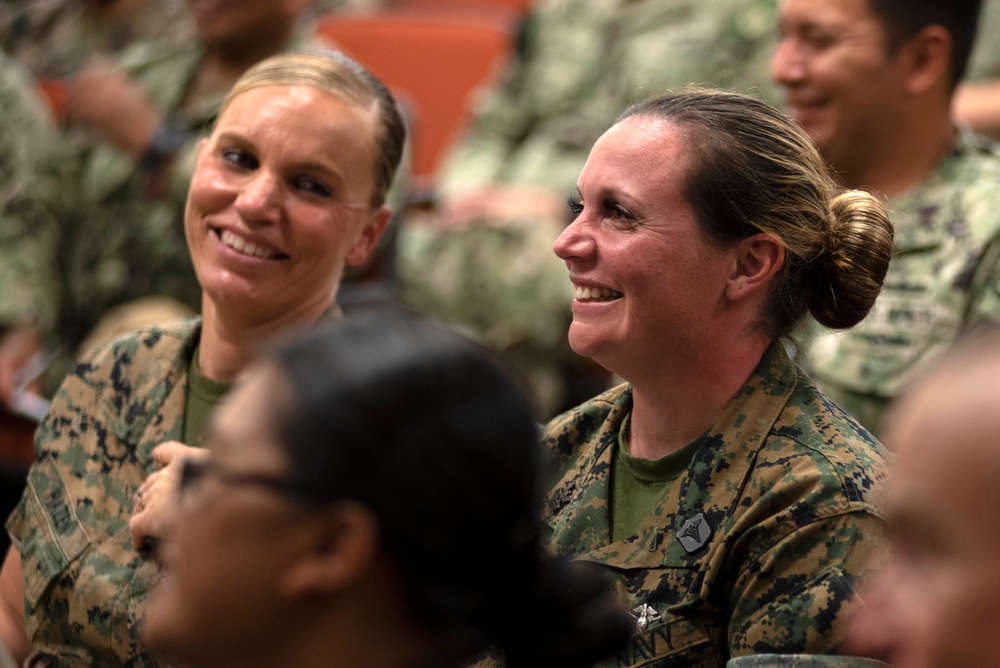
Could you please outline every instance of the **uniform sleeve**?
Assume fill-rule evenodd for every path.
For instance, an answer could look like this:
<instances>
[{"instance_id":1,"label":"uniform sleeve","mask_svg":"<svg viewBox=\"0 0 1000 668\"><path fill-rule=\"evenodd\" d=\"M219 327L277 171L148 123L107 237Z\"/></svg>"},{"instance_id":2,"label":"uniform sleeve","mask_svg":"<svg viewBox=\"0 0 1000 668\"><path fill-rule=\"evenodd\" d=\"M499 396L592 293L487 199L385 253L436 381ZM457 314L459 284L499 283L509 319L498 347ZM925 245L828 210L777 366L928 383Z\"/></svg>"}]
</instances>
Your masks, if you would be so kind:
<instances>
[{"instance_id":1,"label":"uniform sleeve","mask_svg":"<svg viewBox=\"0 0 1000 668\"><path fill-rule=\"evenodd\" d=\"M115 490L116 485L108 483L113 453L105 451L113 417L101 408L114 403L104 400L104 390L111 382L111 368L116 364L109 348L83 360L65 380L53 400L48 414L37 430L35 440L36 460L29 471L26 489L19 504L8 520L7 527L13 542L21 550L29 617L33 606L49 581L82 551L89 541L87 524L95 525L93 497L115 496L120 506L131 505L130 490Z\"/></svg>"},{"instance_id":2,"label":"uniform sleeve","mask_svg":"<svg viewBox=\"0 0 1000 668\"><path fill-rule=\"evenodd\" d=\"M751 537L730 595L729 643L731 656L767 653L790 654L835 654L848 620L860 603L856 593L858 585L885 561L886 523L872 512L848 509L841 509L832 508L825 517L794 517L771 529ZM802 510L820 515L823 511Z\"/></svg>"},{"instance_id":3,"label":"uniform sleeve","mask_svg":"<svg viewBox=\"0 0 1000 668\"><path fill-rule=\"evenodd\" d=\"M58 296L58 282L55 275L55 259L58 231L55 216L49 204L55 195L55 129L41 99L35 93L33 79L18 65L0 54L0 117L4 118L5 130L0 132L0 287L0 327L35 319L44 327L51 326Z\"/></svg>"}]
</instances>

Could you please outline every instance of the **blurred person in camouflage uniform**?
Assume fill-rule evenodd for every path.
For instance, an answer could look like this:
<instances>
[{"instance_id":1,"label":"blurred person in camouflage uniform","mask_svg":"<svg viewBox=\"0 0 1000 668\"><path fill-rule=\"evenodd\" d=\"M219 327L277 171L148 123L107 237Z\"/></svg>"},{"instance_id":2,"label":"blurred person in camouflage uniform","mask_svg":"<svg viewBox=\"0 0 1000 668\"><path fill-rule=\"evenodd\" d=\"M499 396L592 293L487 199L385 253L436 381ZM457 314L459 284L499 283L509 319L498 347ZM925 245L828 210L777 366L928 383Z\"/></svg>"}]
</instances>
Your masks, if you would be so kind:
<instances>
[{"instance_id":1,"label":"blurred person in camouflage uniform","mask_svg":"<svg viewBox=\"0 0 1000 668\"><path fill-rule=\"evenodd\" d=\"M248 71L226 99L212 133L199 147L184 218L185 234L203 295L202 316L133 332L88 354L65 379L36 435L36 462L29 473L27 490L6 524L13 543L0 573L0 638L20 660L36 649L33 666L156 666L137 636L149 588L158 576L154 543L165 536L164 515L173 502L182 458L196 457L208 415L261 346L275 337L339 314L335 299L344 267L362 264L378 242L391 214L383 202L402 153L405 131L398 109L385 87L359 65L337 52L273 56Z\"/></svg>"},{"instance_id":2,"label":"blurred person in camouflage uniform","mask_svg":"<svg viewBox=\"0 0 1000 668\"><path fill-rule=\"evenodd\" d=\"M438 214L410 218L399 239L399 269L402 298L412 307L469 329L509 356L532 381L542 413L548 415L585 397L567 395L564 370L581 366L581 360L566 348L565 333L570 317L567 305L573 294L564 279L564 264L551 254L551 245L568 220L565 204L593 143L626 105L647 95L692 82L723 86L769 98L766 58L773 33L774 0L542 0L521 29L517 53L497 85L478 103L470 127L452 148L437 178Z\"/></svg>"},{"instance_id":3,"label":"blurred person in camouflage uniform","mask_svg":"<svg viewBox=\"0 0 1000 668\"><path fill-rule=\"evenodd\" d=\"M1000 318L1000 155L995 144L953 125L950 115L951 95L962 77L975 34L980 2L967 0L783 0L780 4L780 41L773 58L773 77L785 90L787 111L809 134L843 186L868 189L886 198L896 230L895 253L882 293L868 317L848 332L804 332L805 358L820 388L872 431L877 429L885 406L912 373L950 343L958 333L980 321Z\"/></svg>"},{"instance_id":4,"label":"blurred person in camouflage uniform","mask_svg":"<svg viewBox=\"0 0 1000 668\"><path fill-rule=\"evenodd\" d=\"M852 626L850 645L865 653L881 655L896 668L993 668L1000 653L1000 545L1000 449L996 446L1000 427L1000 333L994 328L976 333L939 358L911 382L886 414L886 444L893 452L893 470L886 503L888 517L894 528L890 563L865 592L866 608Z\"/></svg>"},{"instance_id":5,"label":"blurred person in camouflage uniform","mask_svg":"<svg viewBox=\"0 0 1000 668\"><path fill-rule=\"evenodd\" d=\"M877 497L887 468L882 446L841 409L824 397L788 356L783 338L808 311L828 325L847 328L864 316L876 297L891 256L892 230L882 202L861 190L838 194L809 138L785 116L760 100L729 92L696 90L650 98L629 109L595 144L580 177L576 217L555 242L555 251L566 263L574 289L569 344L627 381L549 422L543 439L554 461L556 481L547 494L543 513L548 545L557 552L602 567L612 578L635 618L635 637L627 649L601 666L721 666L730 658L756 653L836 655L844 620L857 606L854 584L878 565L885 532Z\"/></svg>"},{"instance_id":6,"label":"blurred person in camouflage uniform","mask_svg":"<svg viewBox=\"0 0 1000 668\"><path fill-rule=\"evenodd\" d=\"M191 38L191 28L183 0L4 0L0 5L0 47L41 77L60 77L74 74L92 57L114 58L132 44L152 39L176 41Z\"/></svg>"},{"instance_id":7,"label":"blurred person in camouflage uniform","mask_svg":"<svg viewBox=\"0 0 1000 668\"><path fill-rule=\"evenodd\" d=\"M115 58L133 44L151 41L175 44L196 38L184 0L4 0L0 5L0 47L28 67L39 77L62 77L74 74L94 57ZM384 5L384 0L315 0L309 10L314 15L337 11L371 11Z\"/></svg>"},{"instance_id":8,"label":"blurred person in camouflage uniform","mask_svg":"<svg viewBox=\"0 0 1000 668\"><path fill-rule=\"evenodd\" d=\"M45 394L50 395L69 369L90 334L99 326L105 340L144 323L161 322L193 314L199 306L200 292L183 236L182 216L196 143L214 121L219 104L236 79L253 63L285 49L306 44L307 25L299 23L312 0L253 0L203 4L188 0L197 39L172 44L151 40L131 46L116 62L92 62L71 78L65 138L73 160L66 186L59 194L61 236L55 273L60 279L60 300L55 328L40 334L55 356L45 374Z\"/></svg>"},{"instance_id":9,"label":"blurred person in camouflage uniform","mask_svg":"<svg viewBox=\"0 0 1000 668\"><path fill-rule=\"evenodd\" d=\"M15 388L15 374L40 347L38 330L48 330L54 325L58 285L51 273L58 241L58 229L54 212L49 205L59 193L59 141L56 127L30 73L8 56L0 52L0 117L5 121L0 133L0 402L10 407Z\"/></svg>"}]
</instances>

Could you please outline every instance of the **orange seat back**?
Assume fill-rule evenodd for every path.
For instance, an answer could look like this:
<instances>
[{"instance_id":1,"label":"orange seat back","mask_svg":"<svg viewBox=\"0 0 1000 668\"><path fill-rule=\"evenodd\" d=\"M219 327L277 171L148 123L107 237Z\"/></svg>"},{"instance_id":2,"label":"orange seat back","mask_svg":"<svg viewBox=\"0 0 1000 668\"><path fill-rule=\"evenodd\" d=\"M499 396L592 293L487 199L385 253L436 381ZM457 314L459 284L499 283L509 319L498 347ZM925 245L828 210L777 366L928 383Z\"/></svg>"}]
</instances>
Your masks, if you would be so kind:
<instances>
[{"instance_id":1,"label":"orange seat back","mask_svg":"<svg viewBox=\"0 0 1000 668\"><path fill-rule=\"evenodd\" d=\"M470 94L478 88L489 83L502 64L512 45L514 25L497 23L495 15L487 20L477 20L465 11L459 13L388 10L381 12L357 15L331 14L318 19L316 31L320 38L329 40L363 64L384 81L405 108L411 124L412 169L414 189L426 189L432 186L434 173L447 146L466 125L470 116Z\"/></svg>"}]
</instances>

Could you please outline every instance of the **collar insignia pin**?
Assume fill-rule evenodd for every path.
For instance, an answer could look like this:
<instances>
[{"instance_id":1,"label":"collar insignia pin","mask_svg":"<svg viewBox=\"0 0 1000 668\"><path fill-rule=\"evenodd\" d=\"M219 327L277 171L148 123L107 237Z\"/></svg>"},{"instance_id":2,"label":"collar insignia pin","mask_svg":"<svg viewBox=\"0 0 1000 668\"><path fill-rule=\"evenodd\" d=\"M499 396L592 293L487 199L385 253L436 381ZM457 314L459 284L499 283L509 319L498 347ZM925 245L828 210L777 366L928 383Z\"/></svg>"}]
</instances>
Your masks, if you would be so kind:
<instances>
[{"instance_id":1,"label":"collar insignia pin","mask_svg":"<svg viewBox=\"0 0 1000 668\"><path fill-rule=\"evenodd\" d=\"M676 537L683 547L689 554L693 554L705 546L712 536L712 530L707 521L703 513L698 513L697 515L689 519L684 523Z\"/></svg>"}]
</instances>

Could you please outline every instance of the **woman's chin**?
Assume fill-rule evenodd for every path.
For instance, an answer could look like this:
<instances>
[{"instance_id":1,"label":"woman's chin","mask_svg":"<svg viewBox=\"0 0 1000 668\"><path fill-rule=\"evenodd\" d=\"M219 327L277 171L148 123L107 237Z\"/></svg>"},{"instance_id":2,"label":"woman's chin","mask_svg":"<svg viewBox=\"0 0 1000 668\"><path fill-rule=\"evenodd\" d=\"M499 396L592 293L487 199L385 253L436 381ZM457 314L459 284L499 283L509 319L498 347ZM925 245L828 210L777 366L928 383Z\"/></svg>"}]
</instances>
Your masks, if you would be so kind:
<instances>
[{"instance_id":1,"label":"woman's chin","mask_svg":"<svg viewBox=\"0 0 1000 668\"><path fill-rule=\"evenodd\" d=\"M608 339L591 326L578 323L574 321L570 326L568 334L568 341L572 350L579 355L593 359L599 363L601 353L607 349Z\"/></svg>"},{"instance_id":2,"label":"woman's chin","mask_svg":"<svg viewBox=\"0 0 1000 668\"><path fill-rule=\"evenodd\" d=\"M159 655L172 655L176 649L176 640L183 637L184 633L177 622L183 618L172 613L179 608L174 604L176 598L171 590L171 583L165 580L159 583L151 595L141 625L140 632L143 643L153 653Z\"/></svg>"}]
</instances>

